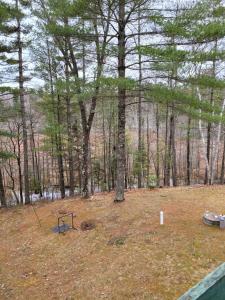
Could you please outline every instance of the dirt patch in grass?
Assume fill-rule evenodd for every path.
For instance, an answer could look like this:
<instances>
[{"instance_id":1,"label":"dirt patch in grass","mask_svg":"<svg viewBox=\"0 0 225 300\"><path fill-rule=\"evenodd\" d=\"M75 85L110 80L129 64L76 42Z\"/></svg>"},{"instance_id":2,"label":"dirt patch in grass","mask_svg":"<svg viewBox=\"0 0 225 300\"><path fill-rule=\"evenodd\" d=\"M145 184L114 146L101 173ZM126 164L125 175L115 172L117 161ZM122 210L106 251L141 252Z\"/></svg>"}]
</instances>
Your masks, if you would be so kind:
<instances>
[{"instance_id":1,"label":"dirt patch in grass","mask_svg":"<svg viewBox=\"0 0 225 300\"><path fill-rule=\"evenodd\" d=\"M94 220L86 220L88 221L83 221L80 226L81 230L84 231L91 230L95 228L96 226L96 221Z\"/></svg>"},{"instance_id":2,"label":"dirt patch in grass","mask_svg":"<svg viewBox=\"0 0 225 300\"><path fill-rule=\"evenodd\" d=\"M108 299L122 300L127 299L158 299L172 300L177 298L221 263L225 261L224 243L225 239L225 232L217 228L208 227L202 223L201 217L206 210L225 214L225 186L214 186L201 188L173 188L153 190L138 190L126 192L126 201L118 205L113 203L114 194L95 195L91 201L72 199L47 203L39 203L35 206L35 210L40 220L40 226L31 206L0 210L0 299L77 299L81 300ZM57 225L57 215L60 210L74 212L77 216L74 224L78 229L69 231L64 235L52 233L51 228ZM94 230L83 231L79 228L82 222L88 220L94 220L97 225ZM159 226L159 211L164 210L165 225Z\"/></svg>"}]
</instances>

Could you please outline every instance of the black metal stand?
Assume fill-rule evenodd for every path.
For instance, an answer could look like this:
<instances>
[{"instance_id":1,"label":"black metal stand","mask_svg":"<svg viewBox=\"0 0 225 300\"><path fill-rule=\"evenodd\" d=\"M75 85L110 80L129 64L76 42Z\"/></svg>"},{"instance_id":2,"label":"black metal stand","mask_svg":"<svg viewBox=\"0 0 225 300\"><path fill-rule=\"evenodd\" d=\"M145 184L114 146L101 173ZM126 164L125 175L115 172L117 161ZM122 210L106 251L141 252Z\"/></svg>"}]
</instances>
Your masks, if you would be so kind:
<instances>
[{"instance_id":1,"label":"black metal stand","mask_svg":"<svg viewBox=\"0 0 225 300\"><path fill-rule=\"evenodd\" d=\"M65 217L71 217L71 227L67 228L70 229L78 230L74 225L74 218L77 216L72 212L64 214L62 216L58 217L58 233L64 233L66 230L66 228L64 220ZM61 227L65 228L63 229L65 230L61 231Z\"/></svg>"}]
</instances>

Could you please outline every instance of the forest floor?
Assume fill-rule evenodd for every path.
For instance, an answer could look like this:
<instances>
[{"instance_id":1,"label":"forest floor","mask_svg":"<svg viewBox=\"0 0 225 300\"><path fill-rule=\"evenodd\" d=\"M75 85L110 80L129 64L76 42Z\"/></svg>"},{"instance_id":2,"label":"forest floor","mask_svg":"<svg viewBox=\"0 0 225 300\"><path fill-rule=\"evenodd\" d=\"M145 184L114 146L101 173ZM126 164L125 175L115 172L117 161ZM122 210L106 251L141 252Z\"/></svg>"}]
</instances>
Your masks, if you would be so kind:
<instances>
[{"instance_id":1,"label":"forest floor","mask_svg":"<svg viewBox=\"0 0 225 300\"><path fill-rule=\"evenodd\" d=\"M38 203L34 206L42 224L40 228L35 215L32 206L0 209L0 299L20 300L47 299L89 300L106 299L122 300L131 299L166 299L171 300L177 298L221 263L225 261L224 243L225 239L225 231L207 226L202 223L202 215L206 210L225 214L225 186L214 186L212 187L185 187L158 189L152 191L144 190L131 191L126 193L126 201L119 204L113 204L113 193L96 195L89 201L74 199L61 200L50 203ZM59 210L74 211L77 215L74 223L79 229L68 231L65 235L52 233L51 228L57 224L57 214ZM80 223L91 218L96 224L96 228L88 231L81 231ZM165 214L165 225L159 226L159 213L162 208Z\"/></svg>"}]
</instances>

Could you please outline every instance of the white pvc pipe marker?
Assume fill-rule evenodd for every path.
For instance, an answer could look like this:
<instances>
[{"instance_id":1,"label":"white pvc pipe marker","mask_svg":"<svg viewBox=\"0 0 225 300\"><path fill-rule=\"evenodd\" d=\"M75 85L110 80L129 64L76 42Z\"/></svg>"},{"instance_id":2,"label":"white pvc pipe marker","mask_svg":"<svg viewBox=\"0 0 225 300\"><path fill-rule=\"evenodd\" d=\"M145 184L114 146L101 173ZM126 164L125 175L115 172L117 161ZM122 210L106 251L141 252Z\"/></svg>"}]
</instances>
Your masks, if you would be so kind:
<instances>
[{"instance_id":1,"label":"white pvc pipe marker","mask_svg":"<svg viewBox=\"0 0 225 300\"><path fill-rule=\"evenodd\" d=\"M164 215L163 211L160 211L160 225L163 225L164 223Z\"/></svg>"}]
</instances>

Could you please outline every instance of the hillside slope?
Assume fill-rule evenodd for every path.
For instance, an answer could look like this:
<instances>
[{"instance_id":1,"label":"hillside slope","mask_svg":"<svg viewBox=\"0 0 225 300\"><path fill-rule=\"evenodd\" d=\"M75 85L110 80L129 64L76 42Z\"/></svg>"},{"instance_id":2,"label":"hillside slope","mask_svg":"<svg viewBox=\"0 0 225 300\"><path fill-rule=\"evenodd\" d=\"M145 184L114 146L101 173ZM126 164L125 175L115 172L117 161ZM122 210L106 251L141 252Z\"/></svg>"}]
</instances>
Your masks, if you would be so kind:
<instances>
[{"instance_id":1,"label":"hillside slope","mask_svg":"<svg viewBox=\"0 0 225 300\"><path fill-rule=\"evenodd\" d=\"M113 204L113 194L102 194L94 196L90 201L75 199L35 204L35 210L40 219L41 228L38 223L37 219L31 206L0 210L0 299L74 299L78 300L111 299L117 300L132 299L175 299L203 277L220 263L225 261L224 244L225 232L216 228L212 228L202 224L201 217L205 210L212 210L218 213L225 213L225 186L216 186L215 187L177 188L162 189L151 191L145 190L126 192L126 202L119 204ZM79 230L69 231L65 235L52 233L51 228L57 224L57 214L59 210L74 211L77 215L75 222ZM93 219L96 224L96 228L89 231L81 231L80 226L81 221ZM165 226L159 226L159 212L162 208L165 213Z\"/></svg>"}]
</instances>

